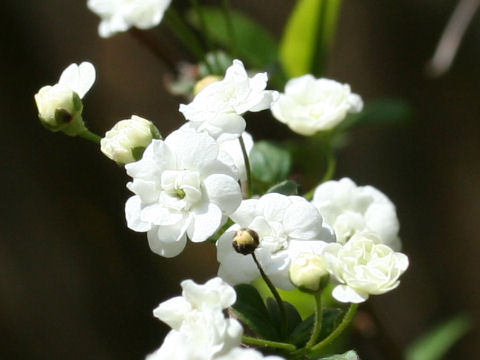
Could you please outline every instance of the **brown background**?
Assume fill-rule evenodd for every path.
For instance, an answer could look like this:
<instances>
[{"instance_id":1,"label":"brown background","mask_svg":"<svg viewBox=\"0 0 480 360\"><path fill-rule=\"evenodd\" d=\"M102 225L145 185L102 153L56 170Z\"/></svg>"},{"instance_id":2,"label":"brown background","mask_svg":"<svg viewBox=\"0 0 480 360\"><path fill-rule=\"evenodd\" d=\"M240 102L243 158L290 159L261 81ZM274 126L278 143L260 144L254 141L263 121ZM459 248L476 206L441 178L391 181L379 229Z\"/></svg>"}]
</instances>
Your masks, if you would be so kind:
<instances>
[{"instance_id":1,"label":"brown background","mask_svg":"<svg viewBox=\"0 0 480 360\"><path fill-rule=\"evenodd\" d=\"M0 359L141 359L160 344L166 328L150 314L157 303L179 293L179 281L189 277L202 282L216 272L215 254L211 246L192 244L176 259L164 259L150 253L144 234L136 234L125 227L123 207L128 195L125 171L100 155L97 148L88 142L44 131L36 119L33 95L42 85L55 83L62 69L71 62L92 61L97 68L97 81L86 99L85 117L94 131L102 133L117 121L136 113L154 121L165 135L184 121L177 110L180 99L167 95L163 86L164 68L128 35L119 35L105 41L96 35L97 17L88 11L84 1L0 1L0 122L1 185L0 230ZM383 190L397 205L405 251L410 256L411 266L398 291L373 299L373 306L396 347L403 348L426 329L453 314L467 310L475 319L480 311L479 273L480 155L480 25L478 15L469 30L451 72L437 81L424 76L424 66L456 1L414 0L397 1L351 0L343 3L337 41L330 60L328 76L350 84L367 101L380 96L399 96L409 101L416 111L410 125L401 127L370 127L355 131L350 145L339 154L338 177L350 176L359 184L371 184ZM294 0L231 0L234 7L252 14L279 36ZM476 359L479 335L474 331L451 351L450 359ZM269 122L247 125L260 140L273 125ZM169 32L161 26L153 32L173 44ZM367 349L364 359L392 358Z\"/></svg>"}]
</instances>

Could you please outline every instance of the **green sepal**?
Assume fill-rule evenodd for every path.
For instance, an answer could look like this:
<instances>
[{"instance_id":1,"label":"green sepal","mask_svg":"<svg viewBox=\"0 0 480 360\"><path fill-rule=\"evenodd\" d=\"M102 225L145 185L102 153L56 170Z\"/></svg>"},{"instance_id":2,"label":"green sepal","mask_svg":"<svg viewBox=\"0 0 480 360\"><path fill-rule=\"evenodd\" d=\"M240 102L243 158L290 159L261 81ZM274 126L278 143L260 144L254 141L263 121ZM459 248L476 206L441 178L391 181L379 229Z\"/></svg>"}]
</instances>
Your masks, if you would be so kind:
<instances>
[{"instance_id":1,"label":"green sepal","mask_svg":"<svg viewBox=\"0 0 480 360\"><path fill-rule=\"evenodd\" d=\"M160 132L156 126L152 123L150 126L150 132L153 140L154 139L162 139L162 136Z\"/></svg>"},{"instance_id":2,"label":"green sepal","mask_svg":"<svg viewBox=\"0 0 480 360\"><path fill-rule=\"evenodd\" d=\"M131 151L133 158L137 161L141 159L146 148L147 147L133 147Z\"/></svg>"}]
</instances>

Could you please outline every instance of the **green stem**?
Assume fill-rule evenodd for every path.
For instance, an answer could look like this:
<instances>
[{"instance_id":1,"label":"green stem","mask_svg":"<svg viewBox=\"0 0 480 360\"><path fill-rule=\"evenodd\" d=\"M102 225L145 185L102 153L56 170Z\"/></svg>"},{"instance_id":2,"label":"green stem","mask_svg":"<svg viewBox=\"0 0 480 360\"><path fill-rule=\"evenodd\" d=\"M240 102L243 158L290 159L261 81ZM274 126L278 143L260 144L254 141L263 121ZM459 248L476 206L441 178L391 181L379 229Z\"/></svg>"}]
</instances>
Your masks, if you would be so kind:
<instances>
[{"instance_id":1,"label":"green stem","mask_svg":"<svg viewBox=\"0 0 480 360\"><path fill-rule=\"evenodd\" d=\"M318 292L314 294L315 302L315 322L313 330L309 340L305 346L308 349L314 345L317 339L322 327L322 318L323 314L322 309L322 304L321 291L318 291Z\"/></svg>"},{"instance_id":2,"label":"green stem","mask_svg":"<svg viewBox=\"0 0 480 360\"><path fill-rule=\"evenodd\" d=\"M178 39L184 43L189 49L197 59L199 62L205 58L205 52L199 40L195 34L183 20L173 7L170 7L166 13L164 19L165 24L174 32Z\"/></svg>"},{"instance_id":3,"label":"green stem","mask_svg":"<svg viewBox=\"0 0 480 360\"><path fill-rule=\"evenodd\" d=\"M332 179L335 172L336 166L336 161L332 147L330 143L328 143L326 147L327 166L323 177L322 178L321 183L325 182Z\"/></svg>"},{"instance_id":4,"label":"green stem","mask_svg":"<svg viewBox=\"0 0 480 360\"><path fill-rule=\"evenodd\" d=\"M233 23L231 13L229 0L222 0L222 9L224 16L226 24L226 26L230 41L230 48L231 54L233 58L237 58L238 55L235 35Z\"/></svg>"},{"instance_id":5,"label":"green stem","mask_svg":"<svg viewBox=\"0 0 480 360\"><path fill-rule=\"evenodd\" d=\"M86 130L83 132L78 134L78 136L98 144L100 143L101 137L92 132L88 130Z\"/></svg>"},{"instance_id":6,"label":"green stem","mask_svg":"<svg viewBox=\"0 0 480 360\"><path fill-rule=\"evenodd\" d=\"M331 343L346 329L353 319L356 313L357 307L358 309L358 304L354 304L352 303L348 309L342 321L338 327L324 339L320 342L311 348L310 351L318 351L325 347Z\"/></svg>"},{"instance_id":7,"label":"green stem","mask_svg":"<svg viewBox=\"0 0 480 360\"><path fill-rule=\"evenodd\" d=\"M293 351L297 349L296 348L295 346L291 344L273 341L261 339L246 336L242 336L242 343L246 344L247 345L252 345L266 347L276 348L285 350L289 351Z\"/></svg>"},{"instance_id":8,"label":"green stem","mask_svg":"<svg viewBox=\"0 0 480 360\"><path fill-rule=\"evenodd\" d=\"M249 159L246 148L243 138L243 136L240 136L239 139L245 166L247 179L247 185L245 193L247 198L251 198L253 190L252 189L252 180L250 164Z\"/></svg>"},{"instance_id":9,"label":"green stem","mask_svg":"<svg viewBox=\"0 0 480 360\"><path fill-rule=\"evenodd\" d=\"M267 285L275 299L279 307L281 318L281 325L282 323L281 332L282 338L286 337L287 327L287 318L285 306L283 301L275 287L264 271L256 257L255 253L252 253L252 256L263 279Z\"/></svg>"}]
</instances>

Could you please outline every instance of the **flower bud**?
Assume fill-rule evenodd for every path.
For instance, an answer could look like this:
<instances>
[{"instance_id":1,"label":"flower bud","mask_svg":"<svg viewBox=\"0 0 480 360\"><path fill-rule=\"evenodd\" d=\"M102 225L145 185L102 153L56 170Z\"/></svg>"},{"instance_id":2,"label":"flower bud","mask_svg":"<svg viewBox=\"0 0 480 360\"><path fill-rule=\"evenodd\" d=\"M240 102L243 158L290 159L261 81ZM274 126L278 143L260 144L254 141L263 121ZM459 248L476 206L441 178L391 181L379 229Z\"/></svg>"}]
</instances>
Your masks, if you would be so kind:
<instances>
[{"instance_id":1,"label":"flower bud","mask_svg":"<svg viewBox=\"0 0 480 360\"><path fill-rule=\"evenodd\" d=\"M216 82L222 80L222 77L213 75L208 75L210 76L207 76L197 82L194 87L193 93L195 96L200 92L206 87L211 84Z\"/></svg>"},{"instance_id":2,"label":"flower bud","mask_svg":"<svg viewBox=\"0 0 480 360\"><path fill-rule=\"evenodd\" d=\"M83 105L79 95L68 87L62 84L57 84L53 86L43 86L35 96L35 100L38 110L38 116L44 126L48 129L54 132L61 131L71 136L75 136L86 130L81 114L83 109Z\"/></svg>"},{"instance_id":3,"label":"flower bud","mask_svg":"<svg viewBox=\"0 0 480 360\"><path fill-rule=\"evenodd\" d=\"M234 235L232 244L236 252L244 255L248 255L254 252L254 250L258 247L259 243L259 239L258 234L254 231L250 229L240 229Z\"/></svg>"},{"instance_id":4,"label":"flower bud","mask_svg":"<svg viewBox=\"0 0 480 360\"><path fill-rule=\"evenodd\" d=\"M119 121L111 130L107 131L104 138L100 142L102 152L109 158L120 164L124 164L136 161L141 158L146 147L151 143L152 139L161 139L160 133L152 122L138 116L133 115L130 119Z\"/></svg>"},{"instance_id":5,"label":"flower bud","mask_svg":"<svg viewBox=\"0 0 480 360\"><path fill-rule=\"evenodd\" d=\"M289 273L291 282L302 291L313 293L317 292L323 288L328 283L329 275L327 268L327 264L321 256L313 254L301 254L293 260L290 266Z\"/></svg>"}]
</instances>

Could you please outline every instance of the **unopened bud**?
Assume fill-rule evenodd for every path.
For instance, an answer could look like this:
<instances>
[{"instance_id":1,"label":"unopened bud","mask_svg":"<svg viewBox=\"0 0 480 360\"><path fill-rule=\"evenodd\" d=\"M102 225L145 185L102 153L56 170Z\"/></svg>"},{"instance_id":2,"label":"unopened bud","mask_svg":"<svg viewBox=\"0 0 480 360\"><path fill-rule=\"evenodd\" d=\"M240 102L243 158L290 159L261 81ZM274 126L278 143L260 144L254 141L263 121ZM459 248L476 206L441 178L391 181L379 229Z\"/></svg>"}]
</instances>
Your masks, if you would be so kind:
<instances>
[{"instance_id":1,"label":"unopened bud","mask_svg":"<svg viewBox=\"0 0 480 360\"><path fill-rule=\"evenodd\" d=\"M207 76L197 82L194 87L193 93L195 96L206 87L211 84L219 81L222 80L222 77L213 75L208 75L210 76Z\"/></svg>"},{"instance_id":2,"label":"unopened bud","mask_svg":"<svg viewBox=\"0 0 480 360\"><path fill-rule=\"evenodd\" d=\"M46 128L54 132L61 131L71 136L75 136L85 131L86 128L81 115L83 108L82 101L77 93L72 90L67 86L61 84L57 84L53 86L43 86L35 96L35 100L38 110L39 119Z\"/></svg>"},{"instance_id":3,"label":"unopened bud","mask_svg":"<svg viewBox=\"0 0 480 360\"><path fill-rule=\"evenodd\" d=\"M323 257L313 254L301 254L293 260L290 266L289 273L291 282L302 291L306 292L315 293L322 289L328 282L329 278L329 274L327 269L327 265Z\"/></svg>"},{"instance_id":4,"label":"unopened bud","mask_svg":"<svg viewBox=\"0 0 480 360\"><path fill-rule=\"evenodd\" d=\"M150 121L135 115L129 119L120 121L114 125L112 129L106 132L105 137L100 142L102 152L109 158L120 164L124 164L136 161L141 158L146 147L151 143L152 139L157 139L161 138L160 133L153 123Z\"/></svg>"},{"instance_id":5,"label":"unopened bud","mask_svg":"<svg viewBox=\"0 0 480 360\"><path fill-rule=\"evenodd\" d=\"M258 234L254 231L250 229L241 229L236 232L233 238L232 244L236 252L240 253L244 255L248 255L254 252L254 250L258 247L259 243L259 239Z\"/></svg>"}]
</instances>

